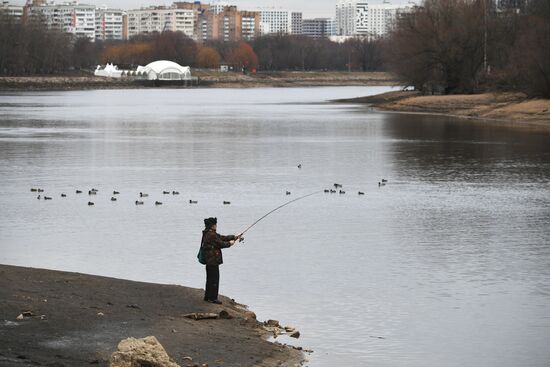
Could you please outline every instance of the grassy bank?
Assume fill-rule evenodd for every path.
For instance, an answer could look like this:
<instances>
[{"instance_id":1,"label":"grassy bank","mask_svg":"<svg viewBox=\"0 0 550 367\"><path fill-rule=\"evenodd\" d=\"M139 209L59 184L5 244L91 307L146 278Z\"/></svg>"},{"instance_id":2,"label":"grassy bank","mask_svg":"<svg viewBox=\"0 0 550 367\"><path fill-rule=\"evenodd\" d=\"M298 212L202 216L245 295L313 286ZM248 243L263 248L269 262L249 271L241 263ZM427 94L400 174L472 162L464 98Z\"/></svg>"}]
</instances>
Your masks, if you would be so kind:
<instances>
[{"instance_id":1,"label":"grassy bank","mask_svg":"<svg viewBox=\"0 0 550 367\"><path fill-rule=\"evenodd\" d=\"M223 306L203 302L203 291L180 286L151 284L80 274L0 265L0 365L80 366L93 365L107 366L110 357L121 340L130 337L141 338L154 335L180 367L206 363L210 366L292 366L299 365L304 356L297 350L265 340L266 332L250 313L230 299L222 296ZM189 313L203 312L219 314L223 309L233 318L196 321L182 316ZM33 314L17 318L26 311Z\"/></svg>"},{"instance_id":2,"label":"grassy bank","mask_svg":"<svg viewBox=\"0 0 550 367\"><path fill-rule=\"evenodd\" d=\"M390 92L379 95L342 100L336 102L366 104L379 109L389 111L437 114L504 123L511 126L533 127L550 131L550 99L529 99L521 93L490 93L469 95L424 96L417 92Z\"/></svg>"},{"instance_id":3,"label":"grassy bank","mask_svg":"<svg viewBox=\"0 0 550 367\"><path fill-rule=\"evenodd\" d=\"M221 73L217 71L201 70L193 70L193 75L199 77L200 83L199 87L238 88L273 87L336 86L394 85L396 82L391 74L379 72L368 73L352 72L264 72L253 75L244 75L240 73ZM74 74L76 75L47 76L0 77L0 90L6 91L23 90L70 90L103 89L146 88L143 84L125 79L114 79L98 77L87 74Z\"/></svg>"}]
</instances>

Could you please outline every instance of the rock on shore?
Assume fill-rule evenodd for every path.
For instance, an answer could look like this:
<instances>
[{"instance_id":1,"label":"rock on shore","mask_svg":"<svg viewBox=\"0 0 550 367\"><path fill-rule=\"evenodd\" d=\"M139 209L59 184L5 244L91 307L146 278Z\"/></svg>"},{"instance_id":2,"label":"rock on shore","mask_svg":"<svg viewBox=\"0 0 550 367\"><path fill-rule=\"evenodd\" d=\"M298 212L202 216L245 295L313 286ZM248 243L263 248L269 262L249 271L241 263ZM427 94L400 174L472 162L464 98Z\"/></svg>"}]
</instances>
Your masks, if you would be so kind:
<instances>
[{"instance_id":1,"label":"rock on shore","mask_svg":"<svg viewBox=\"0 0 550 367\"><path fill-rule=\"evenodd\" d=\"M291 348L266 341L269 335L245 308L222 296L223 306L203 302L203 290L179 286L143 283L81 274L0 265L0 366L22 365L76 366L80 367L90 365L108 366L111 355L116 351L120 341L132 337L137 339L154 335L173 362L181 366L197 364L232 366L299 366L304 357L302 353ZM222 310L232 317L221 317L196 321L183 316L192 313L211 313L219 315Z\"/></svg>"}]
</instances>

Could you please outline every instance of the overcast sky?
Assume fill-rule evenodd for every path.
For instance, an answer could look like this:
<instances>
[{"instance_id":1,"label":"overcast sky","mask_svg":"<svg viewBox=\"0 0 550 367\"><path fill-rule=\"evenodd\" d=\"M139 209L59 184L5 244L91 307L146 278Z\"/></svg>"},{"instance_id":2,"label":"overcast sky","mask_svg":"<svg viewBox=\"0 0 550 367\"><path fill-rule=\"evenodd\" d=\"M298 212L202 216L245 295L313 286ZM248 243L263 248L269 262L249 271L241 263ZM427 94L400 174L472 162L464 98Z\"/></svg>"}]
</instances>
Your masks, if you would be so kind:
<instances>
[{"instance_id":1,"label":"overcast sky","mask_svg":"<svg viewBox=\"0 0 550 367\"><path fill-rule=\"evenodd\" d=\"M236 5L244 10L253 10L257 8L269 8L269 7L303 12L304 17L308 18L315 17L334 17L336 0L229 0L228 3ZM105 5L109 7L128 9L133 9L151 5L169 5L174 1L170 0L79 0L80 3L100 5ZM392 4L406 4L408 0L393 0ZM10 0L10 3L23 4L25 0ZM383 0L372 0L372 4L380 4ZM55 0L56 3L61 3L68 0ZM208 3L213 1L204 0L203 3Z\"/></svg>"}]
</instances>

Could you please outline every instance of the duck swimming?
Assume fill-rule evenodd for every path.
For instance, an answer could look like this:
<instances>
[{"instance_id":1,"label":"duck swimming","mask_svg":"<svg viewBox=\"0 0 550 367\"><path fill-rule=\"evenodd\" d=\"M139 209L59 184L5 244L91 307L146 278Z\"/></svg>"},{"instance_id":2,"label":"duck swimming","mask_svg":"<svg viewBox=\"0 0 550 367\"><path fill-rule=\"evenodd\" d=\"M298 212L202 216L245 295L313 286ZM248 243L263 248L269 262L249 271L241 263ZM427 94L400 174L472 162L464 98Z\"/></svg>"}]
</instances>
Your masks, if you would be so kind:
<instances>
[{"instance_id":1,"label":"duck swimming","mask_svg":"<svg viewBox=\"0 0 550 367\"><path fill-rule=\"evenodd\" d=\"M82 194L82 191L80 190L76 190L76 194Z\"/></svg>"},{"instance_id":2,"label":"duck swimming","mask_svg":"<svg viewBox=\"0 0 550 367\"><path fill-rule=\"evenodd\" d=\"M115 191L113 191L113 195L119 195L120 193L121 192Z\"/></svg>"},{"instance_id":3,"label":"duck swimming","mask_svg":"<svg viewBox=\"0 0 550 367\"><path fill-rule=\"evenodd\" d=\"M156 201L155 204L155 205L159 206L157 205L163 205L163 203L162 202Z\"/></svg>"},{"instance_id":4,"label":"duck swimming","mask_svg":"<svg viewBox=\"0 0 550 367\"><path fill-rule=\"evenodd\" d=\"M111 199L109 200L113 201L117 201L117 198L115 197L111 197Z\"/></svg>"},{"instance_id":5,"label":"duck swimming","mask_svg":"<svg viewBox=\"0 0 550 367\"><path fill-rule=\"evenodd\" d=\"M141 201L136 200L135 203L135 205L143 205L144 203L145 202Z\"/></svg>"},{"instance_id":6,"label":"duck swimming","mask_svg":"<svg viewBox=\"0 0 550 367\"><path fill-rule=\"evenodd\" d=\"M88 206L92 206L95 205L93 202L88 202Z\"/></svg>"},{"instance_id":7,"label":"duck swimming","mask_svg":"<svg viewBox=\"0 0 550 367\"><path fill-rule=\"evenodd\" d=\"M172 191L172 195L179 195L180 193L176 191Z\"/></svg>"},{"instance_id":8,"label":"duck swimming","mask_svg":"<svg viewBox=\"0 0 550 367\"><path fill-rule=\"evenodd\" d=\"M192 204L198 204L198 201L190 200L189 199L189 203Z\"/></svg>"},{"instance_id":9,"label":"duck swimming","mask_svg":"<svg viewBox=\"0 0 550 367\"><path fill-rule=\"evenodd\" d=\"M229 201L223 201L223 204L226 205L231 205L231 202Z\"/></svg>"},{"instance_id":10,"label":"duck swimming","mask_svg":"<svg viewBox=\"0 0 550 367\"><path fill-rule=\"evenodd\" d=\"M66 194L62 193L61 196L63 198L67 197L66 196Z\"/></svg>"},{"instance_id":11,"label":"duck swimming","mask_svg":"<svg viewBox=\"0 0 550 367\"><path fill-rule=\"evenodd\" d=\"M140 192L140 197L148 197L149 195L145 193Z\"/></svg>"}]
</instances>

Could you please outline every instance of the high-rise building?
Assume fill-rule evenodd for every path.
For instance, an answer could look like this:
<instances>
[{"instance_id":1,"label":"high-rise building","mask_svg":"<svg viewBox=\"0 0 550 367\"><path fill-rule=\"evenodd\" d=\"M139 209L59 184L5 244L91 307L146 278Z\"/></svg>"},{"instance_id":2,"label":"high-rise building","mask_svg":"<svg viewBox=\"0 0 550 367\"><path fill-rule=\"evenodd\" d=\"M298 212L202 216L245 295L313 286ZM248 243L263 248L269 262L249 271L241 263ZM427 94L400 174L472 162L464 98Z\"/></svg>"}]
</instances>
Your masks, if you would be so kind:
<instances>
[{"instance_id":1,"label":"high-rise building","mask_svg":"<svg viewBox=\"0 0 550 367\"><path fill-rule=\"evenodd\" d=\"M124 11L117 9L109 9L104 7L102 8L97 8L95 14L95 26L96 30L95 35L96 39L101 40L120 40L125 39L124 29L125 17Z\"/></svg>"},{"instance_id":2,"label":"high-rise building","mask_svg":"<svg viewBox=\"0 0 550 367\"><path fill-rule=\"evenodd\" d=\"M339 36L354 36L374 38L383 36L389 32L393 27L396 19L400 13L409 11L410 7L400 7L392 5L386 2L378 5L371 5L368 1L348 0L339 0L336 6L336 31Z\"/></svg>"},{"instance_id":3,"label":"high-rise building","mask_svg":"<svg viewBox=\"0 0 550 367\"><path fill-rule=\"evenodd\" d=\"M291 12L290 16L291 18L291 23L290 34L297 35L301 35L303 32L303 16L302 12Z\"/></svg>"},{"instance_id":4,"label":"high-rise building","mask_svg":"<svg viewBox=\"0 0 550 367\"><path fill-rule=\"evenodd\" d=\"M175 6L169 7L159 7L151 7L127 11L128 38L140 34L148 34L166 31L171 31L175 32L180 31L189 37L194 37L195 23L195 11L191 9L182 9Z\"/></svg>"},{"instance_id":5,"label":"high-rise building","mask_svg":"<svg viewBox=\"0 0 550 367\"><path fill-rule=\"evenodd\" d=\"M273 34L302 34L303 29L302 20L302 12L293 12L285 10L260 10L260 26L262 35Z\"/></svg>"},{"instance_id":6,"label":"high-rise building","mask_svg":"<svg viewBox=\"0 0 550 367\"><path fill-rule=\"evenodd\" d=\"M313 19L303 19L303 35L313 38L317 39L324 38L328 38L336 35L335 28L335 23L334 19L330 18L317 18Z\"/></svg>"},{"instance_id":7,"label":"high-rise building","mask_svg":"<svg viewBox=\"0 0 550 367\"><path fill-rule=\"evenodd\" d=\"M30 7L30 16L33 21L41 21L51 28L55 28L78 37L85 37L95 41L96 23L95 25L96 17L95 12L96 8L94 5L90 5L74 3L66 3L62 4L49 4Z\"/></svg>"}]
</instances>

